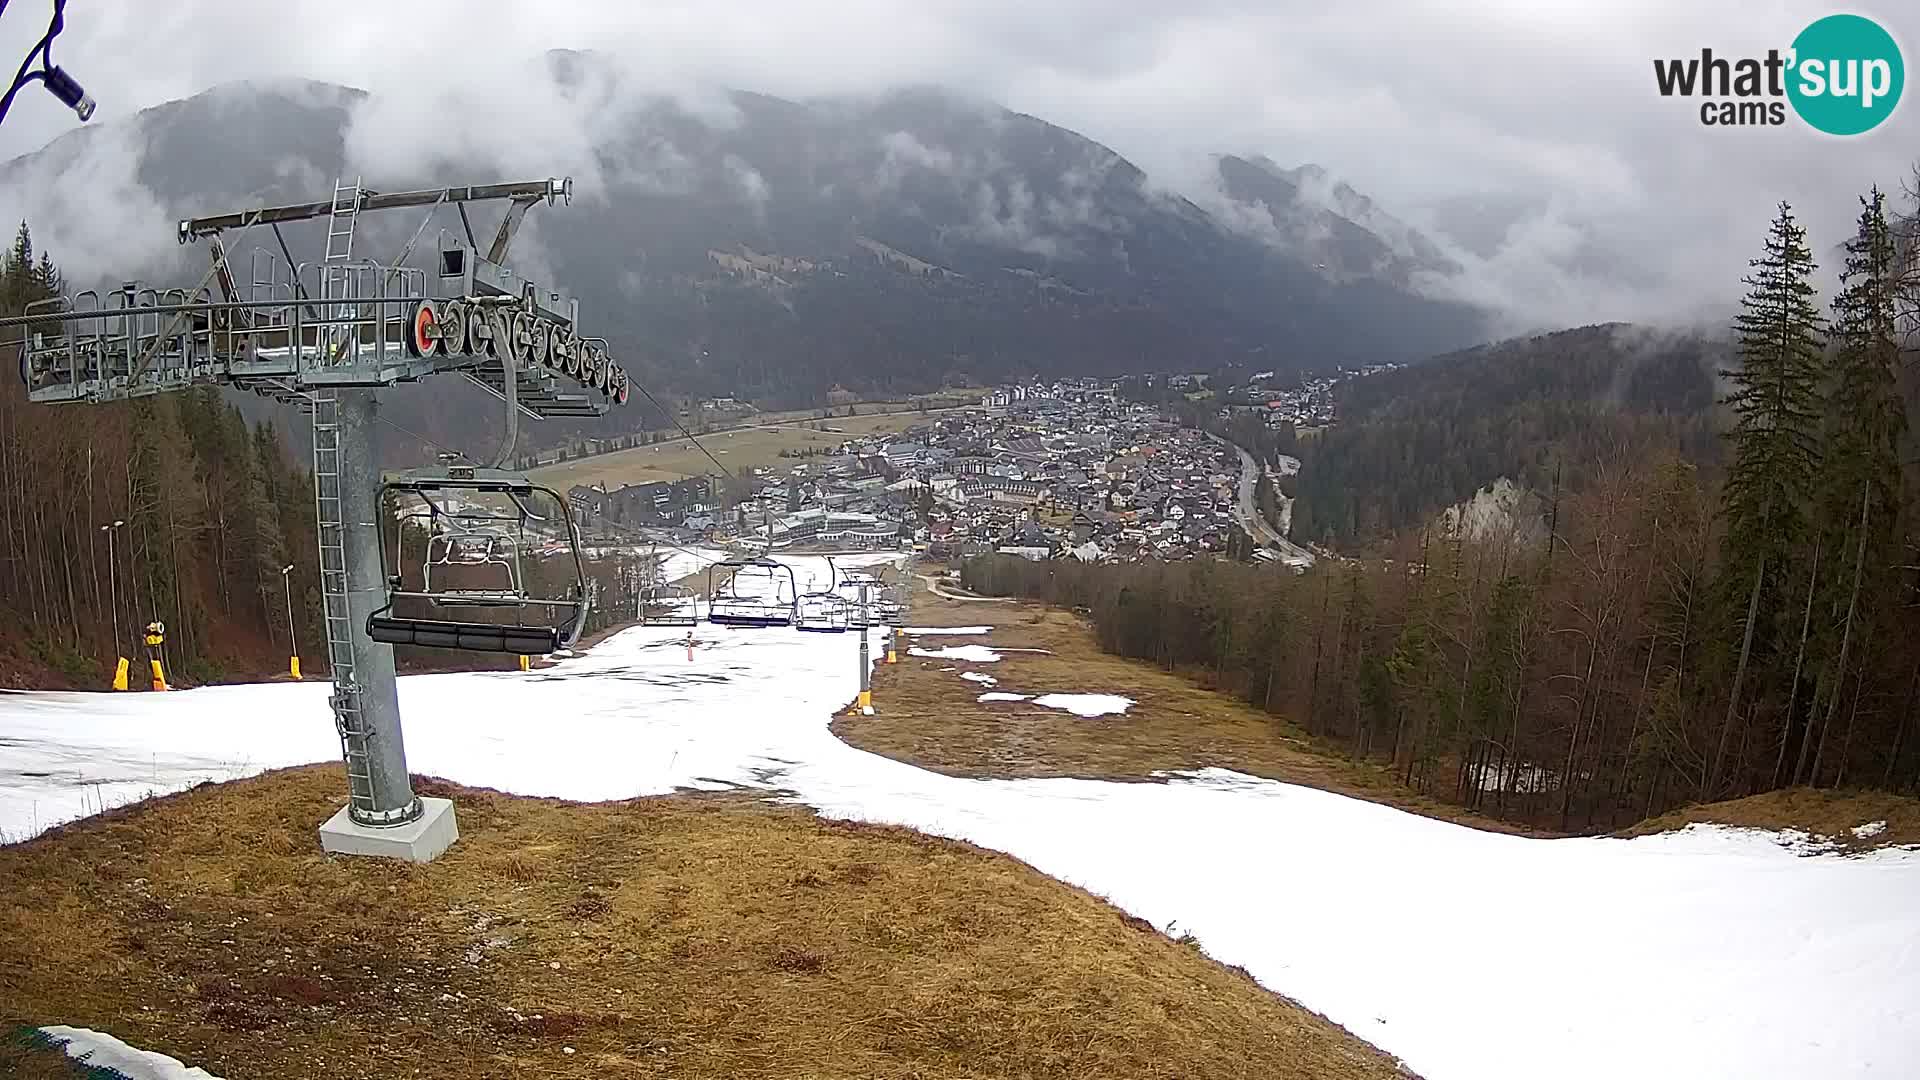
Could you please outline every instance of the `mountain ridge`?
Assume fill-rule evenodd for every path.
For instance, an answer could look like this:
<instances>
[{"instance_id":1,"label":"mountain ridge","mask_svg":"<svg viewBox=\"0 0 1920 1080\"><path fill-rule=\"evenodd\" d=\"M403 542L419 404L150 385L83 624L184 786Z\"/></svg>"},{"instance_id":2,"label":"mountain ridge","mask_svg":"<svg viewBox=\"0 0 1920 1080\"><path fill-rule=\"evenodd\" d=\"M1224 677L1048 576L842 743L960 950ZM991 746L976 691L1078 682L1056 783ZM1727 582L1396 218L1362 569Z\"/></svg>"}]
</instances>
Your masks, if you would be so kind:
<instances>
[{"instance_id":1,"label":"mountain ridge","mask_svg":"<svg viewBox=\"0 0 1920 1080\"><path fill-rule=\"evenodd\" d=\"M863 393L901 393L964 379L983 381L1205 367L1240 361L1305 371L1383 359L1412 359L1471 344L1485 336L1482 312L1422 296L1408 284L1419 254L1329 210L1325 219L1355 250L1387 254L1323 274L1303 251L1249 233L1186 197L1155 189L1146 172L1107 146L1040 118L924 87L869 97L796 101L740 90L695 109L680 100L622 94L592 53L549 55L550 89L563 104L544 140L583 177L583 194L567 212L535 211L510 262L581 297L584 329L609 338L631 373L673 393L748 396L776 405L810 405L833 384ZM171 240L170 217L323 196L332 177L362 173L369 187L427 186L459 168L461 182L519 176L541 148L504 124L496 139L451 125L410 156L393 150L431 109L328 83L289 79L268 85L226 84L105 127L75 132L0 166L0 189L26 193L22 215L63 267L76 246L113 255L68 271L76 283L146 262L159 277L190 271ZM408 219L366 231L367 251L397 250L418 222ZM296 252L316 248L314 228L285 230ZM72 228L80 195L104 220ZM639 425L615 418L587 426L609 432ZM457 218L443 211L435 222L457 231ZM1354 207L1372 203L1345 187Z\"/></svg>"}]
</instances>

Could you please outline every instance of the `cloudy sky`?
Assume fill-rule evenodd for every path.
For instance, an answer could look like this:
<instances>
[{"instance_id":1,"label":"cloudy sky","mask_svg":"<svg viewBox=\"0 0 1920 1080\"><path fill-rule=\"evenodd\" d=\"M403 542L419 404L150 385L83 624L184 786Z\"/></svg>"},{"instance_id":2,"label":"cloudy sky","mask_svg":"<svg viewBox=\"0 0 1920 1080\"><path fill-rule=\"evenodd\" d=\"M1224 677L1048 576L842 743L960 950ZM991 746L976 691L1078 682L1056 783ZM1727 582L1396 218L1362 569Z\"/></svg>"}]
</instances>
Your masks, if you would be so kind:
<instances>
[{"instance_id":1,"label":"cloudy sky","mask_svg":"<svg viewBox=\"0 0 1920 1080\"><path fill-rule=\"evenodd\" d=\"M1702 127L1695 104L1656 95L1650 60L1712 49L1734 58L1786 47L1802 26L1838 8L1799 0L1382 0L1332 5L1319 0L858 0L798 4L785 0L510 0L417 0L385 6L282 0L73 0L55 55L101 102L95 125L230 79L303 75L424 103L452 93L488 105L458 136L548 146L557 139L517 65L547 47L591 48L617 56L635 86L684 94L723 85L794 97L871 91L904 84L941 84L1076 129L1135 161L1161 186L1192 193L1211 153L1263 153L1284 165L1316 161L1417 226L1455 220L1463 202L1527 208L1493 251L1457 252L1470 269L1454 287L1527 323L1562 324L1614 317L1674 322L1721 315L1778 199L1795 203L1825 264L1847 232L1857 193L1873 182L1897 189L1920 156L1920 101L1909 101L1871 135L1833 140L1798 125L1727 130ZM31 150L74 125L73 115L30 86L0 129L0 160ZM0 55L19 57L44 28L46 0L14 0L0 19ZM1873 0L1846 8L1879 19L1915 57L1920 11L1908 0Z\"/></svg>"}]
</instances>

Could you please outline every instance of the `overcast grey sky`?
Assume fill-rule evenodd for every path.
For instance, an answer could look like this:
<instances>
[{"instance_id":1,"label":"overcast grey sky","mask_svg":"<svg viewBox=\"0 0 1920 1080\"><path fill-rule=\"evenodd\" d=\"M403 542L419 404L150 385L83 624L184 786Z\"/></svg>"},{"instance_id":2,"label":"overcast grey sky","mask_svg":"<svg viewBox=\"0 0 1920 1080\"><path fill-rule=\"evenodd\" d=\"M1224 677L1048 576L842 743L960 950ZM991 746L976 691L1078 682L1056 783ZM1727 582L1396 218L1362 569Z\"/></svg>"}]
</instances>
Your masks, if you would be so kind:
<instances>
[{"instance_id":1,"label":"overcast grey sky","mask_svg":"<svg viewBox=\"0 0 1920 1080\"><path fill-rule=\"evenodd\" d=\"M908 83L945 85L1078 130L1137 162L1161 186L1192 193L1212 152L1264 153L1285 166L1316 161L1415 225L1431 223L1435 208L1458 197L1519 197L1538 208L1489 259L1474 259L1458 290L1544 325L1605 318L1680 319L1729 303L1775 202L1785 197L1801 211L1823 263L1847 232L1857 193L1873 182L1897 188L1920 153L1920 101L1908 100L1873 134L1833 140L1799 125L1725 130L1702 127L1694 103L1657 96L1651 59L1696 54L1703 45L1735 58L1784 47L1812 19L1844 9L1875 17L1901 41L1911 66L1920 37L1920 5L1882 0L1842 8L1798 0L1392 0L1331 4L1318 0L878 0L797 4L787 0L608 0L553 3L447 0L365 5L289 0L72 0L55 54L101 102L96 124L227 80L292 75L357 85L394 99L425 103L452 93L489 107L451 122L459 139L506 140L544 153L591 141L592 129L554 130L516 65L550 47L593 48L620 58L635 89L687 91L719 85L797 97L875 90ZM47 94L29 87L0 131L0 160L35 148L75 123ZM14 0L0 21L0 55L17 59L45 26L45 0ZM1575 257L1591 249L1634 252L1635 275L1593 274ZM363 139L433 115L424 105L368 117Z\"/></svg>"}]
</instances>

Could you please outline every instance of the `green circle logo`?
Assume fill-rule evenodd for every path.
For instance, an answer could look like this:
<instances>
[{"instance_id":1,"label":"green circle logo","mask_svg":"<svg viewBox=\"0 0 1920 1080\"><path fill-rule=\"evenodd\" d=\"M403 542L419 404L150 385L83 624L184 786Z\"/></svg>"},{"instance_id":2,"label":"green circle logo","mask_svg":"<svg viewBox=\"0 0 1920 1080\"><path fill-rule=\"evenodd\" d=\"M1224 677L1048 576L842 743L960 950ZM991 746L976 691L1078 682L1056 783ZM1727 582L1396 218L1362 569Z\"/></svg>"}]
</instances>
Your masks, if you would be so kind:
<instances>
[{"instance_id":1,"label":"green circle logo","mask_svg":"<svg viewBox=\"0 0 1920 1080\"><path fill-rule=\"evenodd\" d=\"M1851 136L1869 131L1886 119L1897 105L1904 85L1904 67L1899 48L1889 33L1871 19L1851 14L1835 14L1812 22L1793 41L1787 92L1794 109L1807 124L1830 135Z\"/></svg>"}]
</instances>

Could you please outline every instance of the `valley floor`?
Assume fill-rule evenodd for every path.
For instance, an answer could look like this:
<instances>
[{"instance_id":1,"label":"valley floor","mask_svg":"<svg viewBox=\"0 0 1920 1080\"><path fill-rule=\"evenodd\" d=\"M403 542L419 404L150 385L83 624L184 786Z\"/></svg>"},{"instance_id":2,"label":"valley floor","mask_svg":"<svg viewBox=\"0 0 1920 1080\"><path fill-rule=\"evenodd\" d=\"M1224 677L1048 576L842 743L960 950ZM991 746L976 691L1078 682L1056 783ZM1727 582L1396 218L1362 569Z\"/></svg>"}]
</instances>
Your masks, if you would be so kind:
<instances>
[{"instance_id":1,"label":"valley floor","mask_svg":"<svg viewBox=\"0 0 1920 1080\"><path fill-rule=\"evenodd\" d=\"M521 795L608 801L689 789L799 803L826 817L901 826L1006 853L1133 916L1332 1020L1432 1080L1862 1077L1919 1073L1920 853L1890 849L1856 855L1818 854L1780 833L1701 826L1639 839L1518 837L1399 810L1384 779L1255 732L1138 671L1125 680L1066 646L1069 624L1012 604L939 608L922 601L913 622L986 626L973 634L917 633L902 663L880 668L874 719L840 726L847 739L909 760L856 749L828 728L854 691L858 636L699 628L695 660L686 660L683 629L631 629L544 671L421 675L400 682L413 770ZM700 906L735 875L779 867L746 894L767 920L701 931L731 973L770 985L798 975L765 969L790 942L789 967L856 971L923 936L931 953L992 933L1022 953L991 963L1048 963L1072 934L906 875L883 915L848 923L805 897L857 860L903 866L918 858L809 847L842 828L800 815L707 844L667 819L706 811L700 797L592 808L576 819L572 809L459 793L464 839L440 862L421 869L324 860L311 833L337 793L316 769L307 796L263 799L233 827L256 841L233 848L164 817L168 802L99 818L1 853L0 880L22 881L39 925L11 927L0 963L0 1015L43 1023L94 1023L162 1052L185 1044L130 997L91 1012L31 970L49 956L136 987L153 961L126 939L65 933L56 949L35 943L62 918L79 927L117 903L158 926L181 922L196 957L233 957L254 935L302 956L325 945L389 952L401 978L474 996L439 959L403 951L452 933L458 867L488 876L487 901L597 910L586 885L628 923L612 937L558 920L502 933L540 942L520 980L597 965L618 974ZM336 756L323 685L215 687L171 695L0 694L0 829L19 837L142 795ZM1103 1031L1162 1030L1106 997L1021 996L1028 976L997 983L983 960L947 999L914 997L919 980L859 1007L800 992L795 1008L843 1009L844 1023L808 1029L752 991L686 1020L725 1033L729 1064L785 1074L1090 1074L1045 1034L1070 1015ZM1235 1012L1167 1007L1161 1017L1230 1053L1169 1064L1180 1075L1287 1075L1250 1057ZM418 1000L358 1020L360 1045L405 1047ZM313 903L340 932L278 938L266 911ZM251 982L276 972L226 967L241 989L207 988L204 1007L235 997L235 1024L253 1023ZM967 994L1014 1009L989 1043L968 1042ZM1101 987L1158 977L1156 956L1108 952ZM352 908L395 904L394 945L352 932ZM604 1003L566 998L564 1015L533 994L506 998L523 1016L604 1015ZM1046 1058L925 1058L925 1045L1010 1054L1029 1030ZM789 1040L825 1038L874 1057L788 1060ZM1119 756L1077 733L1123 722L1142 747ZM291 897L274 862L314 867L317 901ZM146 871L134 851L171 843L185 867ZM951 848L913 837L958 877L980 873ZM636 1028L621 1027L625 1057L649 1060ZM1076 1028L1086 1054L1128 1052ZM1182 713L1196 717L1209 742L1182 741ZM85 838L109 833L137 846L118 854ZM190 801L261 789L238 785L191 792ZM681 1020L623 1005L664 1032ZM154 893L156 873L174 874L182 893ZM1105 1075L1154 1075L1115 1057ZM906 1040L872 1049L870 1024ZM987 692L1067 698L979 702ZM911 680L941 693L914 707ZM227 1052L260 1033L221 1034ZM563 1019L568 1038L594 1024Z\"/></svg>"}]
</instances>

